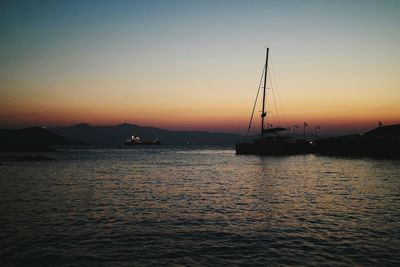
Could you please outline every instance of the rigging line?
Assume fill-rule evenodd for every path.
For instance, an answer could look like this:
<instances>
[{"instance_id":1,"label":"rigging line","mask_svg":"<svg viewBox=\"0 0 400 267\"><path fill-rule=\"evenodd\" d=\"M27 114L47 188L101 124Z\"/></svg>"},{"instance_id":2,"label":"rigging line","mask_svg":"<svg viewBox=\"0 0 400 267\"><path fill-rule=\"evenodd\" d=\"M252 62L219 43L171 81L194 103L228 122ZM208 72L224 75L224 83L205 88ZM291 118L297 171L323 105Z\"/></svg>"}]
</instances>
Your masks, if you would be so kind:
<instances>
[{"instance_id":1,"label":"rigging line","mask_svg":"<svg viewBox=\"0 0 400 267\"><path fill-rule=\"evenodd\" d=\"M275 91L273 86L273 82L271 78L270 80L270 84L272 93L272 100L274 101L275 115L276 119L278 123L279 126L280 124L280 118L277 105L275 95ZM271 73L270 72L269 70L270 77L272 77Z\"/></svg>"},{"instance_id":2,"label":"rigging line","mask_svg":"<svg viewBox=\"0 0 400 267\"><path fill-rule=\"evenodd\" d=\"M272 75L275 81L276 86L277 90L278 101L279 103L280 108L283 121L283 123L287 123L286 117L284 111L283 105L281 100L279 87L278 80L276 75L274 66L271 60L271 63Z\"/></svg>"},{"instance_id":3,"label":"rigging line","mask_svg":"<svg viewBox=\"0 0 400 267\"><path fill-rule=\"evenodd\" d=\"M274 102L276 115L277 117L278 124L281 125L280 115L280 111L278 111L279 108L276 101L275 93L275 89L273 85L274 82L274 85L276 81L276 77L274 77L271 73L272 70L273 73L273 69L271 70L272 69L269 70L271 79L270 78L271 84L271 88ZM271 63L271 69L273 66ZM270 62L272 63L272 61ZM278 92L277 93L278 95Z\"/></svg>"},{"instance_id":4,"label":"rigging line","mask_svg":"<svg viewBox=\"0 0 400 267\"><path fill-rule=\"evenodd\" d=\"M286 117L284 111L283 105L281 100L279 86L278 81L273 64L271 64L272 70L272 75L275 81L276 86L277 90L278 100L279 104L279 108L280 108L283 121L285 123L287 122Z\"/></svg>"},{"instance_id":5,"label":"rigging line","mask_svg":"<svg viewBox=\"0 0 400 267\"><path fill-rule=\"evenodd\" d=\"M255 100L252 111L248 127L245 140L246 142L250 131L251 125L253 119L254 113L258 98L261 86L262 80L263 82L263 77L265 69L265 64L262 72L261 77L259 84L258 89Z\"/></svg>"},{"instance_id":6,"label":"rigging line","mask_svg":"<svg viewBox=\"0 0 400 267\"><path fill-rule=\"evenodd\" d=\"M280 125L280 121L281 123L280 119L277 105L274 91L272 79L270 79L271 89L274 103L275 107L276 116L278 123L279 127ZM270 77L272 77L271 75L271 71L268 71L270 75Z\"/></svg>"}]
</instances>

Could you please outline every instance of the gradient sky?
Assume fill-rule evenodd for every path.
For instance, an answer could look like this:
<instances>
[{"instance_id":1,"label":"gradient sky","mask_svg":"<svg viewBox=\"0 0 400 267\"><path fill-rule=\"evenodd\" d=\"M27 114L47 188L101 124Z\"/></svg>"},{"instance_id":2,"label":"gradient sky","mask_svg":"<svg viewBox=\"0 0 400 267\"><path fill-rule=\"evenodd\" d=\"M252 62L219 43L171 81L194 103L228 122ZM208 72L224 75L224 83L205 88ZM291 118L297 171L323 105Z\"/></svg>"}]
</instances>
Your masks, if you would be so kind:
<instances>
[{"instance_id":1,"label":"gradient sky","mask_svg":"<svg viewBox=\"0 0 400 267\"><path fill-rule=\"evenodd\" d=\"M132 1L26 1L0 1L0 128L12 128L36 125L59 126L84 122L94 125L111 125L125 122L171 129L188 129L245 132L264 63L265 47L270 47L272 85L279 108L270 105L270 116L274 125L288 126L306 121L311 125L321 125L321 131L349 131L374 128L379 120L385 124L400 123L400 1ZM277 121L276 110L281 111ZM255 119L258 125L259 116L258 112Z\"/></svg>"}]
</instances>

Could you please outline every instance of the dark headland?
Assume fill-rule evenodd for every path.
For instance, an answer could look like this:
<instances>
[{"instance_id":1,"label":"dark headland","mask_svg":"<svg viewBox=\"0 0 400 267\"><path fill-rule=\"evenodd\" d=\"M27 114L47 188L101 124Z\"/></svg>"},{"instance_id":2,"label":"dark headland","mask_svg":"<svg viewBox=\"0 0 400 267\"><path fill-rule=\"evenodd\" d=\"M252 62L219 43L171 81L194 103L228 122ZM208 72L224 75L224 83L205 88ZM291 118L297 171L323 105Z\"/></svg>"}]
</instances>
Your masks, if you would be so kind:
<instances>
[{"instance_id":1,"label":"dark headland","mask_svg":"<svg viewBox=\"0 0 400 267\"><path fill-rule=\"evenodd\" d=\"M218 133L202 131L171 131L153 127L147 127L125 123L113 126L92 126L88 124L81 123L70 127L63 127L49 128L49 130L55 133L66 137L71 140L83 142L92 145L123 145L125 140L133 135L138 135L143 140L152 140L156 138L160 140L162 144L171 145L183 145L187 144L200 145L229 145L244 139L243 135L228 133Z\"/></svg>"},{"instance_id":2,"label":"dark headland","mask_svg":"<svg viewBox=\"0 0 400 267\"><path fill-rule=\"evenodd\" d=\"M358 156L378 157L389 158L400 158L400 124L383 126L374 129L363 134L355 134L351 135L327 138L316 140L316 153L328 155Z\"/></svg>"},{"instance_id":3,"label":"dark headland","mask_svg":"<svg viewBox=\"0 0 400 267\"><path fill-rule=\"evenodd\" d=\"M69 127L50 128L49 130L57 134L64 136L73 141L78 141L94 145L116 145L121 144L125 139L133 134L137 134L146 139L159 138L163 144L181 145L184 144L209 145L231 145L244 139L244 136L238 134L224 133L216 133L200 131L170 131L153 127L144 127L137 125L124 123L116 126L92 126L88 124L80 124ZM365 133L326 138L321 138L315 141L315 146L309 152L318 154L331 155L385 157L400 157L400 124L394 125L382 126Z\"/></svg>"},{"instance_id":4,"label":"dark headland","mask_svg":"<svg viewBox=\"0 0 400 267\"><path fill-rule=\"evenodd\" d=\"M4 129L0 129L0 151L49 151L53 146L82 144L91 145L122 145L125 139L133 134L138 134L145 139L159 138L163 144L174 145L182 145L186 144L201 145L231 145L238 141L242 141L244 137L238 134L224 133L217 133L198 131L170 131L152 127L144 127L136 125L124 123L116 126L93 126L86 124L80 124L68 127L61 127L45 129L40 127L33 127L14 130ZM309 152L323 155L344 156L359 156L393 158L400 158L400 124L394 125L382 126L364 133L316 139L314 148Z\"/></svg>"},{"instance_id":5,"label":"dark headland","mask_svg":"<svg viewBox=\"0 0 400 267\"><path fill-rule=\"evenodd\" d=\"M75 144L65 137L52 132L40 127L28 127L30 128L18 129L0 129L0 151L5 151L9 152L18 151L36 151L47 151L52 150L51 146L62 145L68 145Z\"/></svg>"}]
</instances>

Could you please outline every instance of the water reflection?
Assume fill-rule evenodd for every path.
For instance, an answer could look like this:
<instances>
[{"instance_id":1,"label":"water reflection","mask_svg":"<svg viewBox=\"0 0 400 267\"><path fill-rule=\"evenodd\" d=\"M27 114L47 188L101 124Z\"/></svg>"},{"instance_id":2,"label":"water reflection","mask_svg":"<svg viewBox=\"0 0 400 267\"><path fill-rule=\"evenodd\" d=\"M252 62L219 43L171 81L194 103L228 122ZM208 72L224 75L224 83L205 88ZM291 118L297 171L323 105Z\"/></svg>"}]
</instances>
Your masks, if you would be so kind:
<instances>
[{"instance_id":1,"label":"water reflection","mask_svg":"<svg viewBox=\"0 0 400 267\"><path fill-rule=\"evenodd\" d=\"M230 150L171 150L104 150L67 152L53 155L58 161L47 163L9 163L1 166L0 207L3 217L0 226L3 230L2 257L7 265L23 264L27 259L50 264L78 262L93 265L105 262L115 265L131 262L138 264L192 264L196 265L245 264L362 264L391 264L399 262L400 232L399 216L400 182L398 161L318 157L313 155L284 157L237 156Z\"/></svg>"}]
</instances>

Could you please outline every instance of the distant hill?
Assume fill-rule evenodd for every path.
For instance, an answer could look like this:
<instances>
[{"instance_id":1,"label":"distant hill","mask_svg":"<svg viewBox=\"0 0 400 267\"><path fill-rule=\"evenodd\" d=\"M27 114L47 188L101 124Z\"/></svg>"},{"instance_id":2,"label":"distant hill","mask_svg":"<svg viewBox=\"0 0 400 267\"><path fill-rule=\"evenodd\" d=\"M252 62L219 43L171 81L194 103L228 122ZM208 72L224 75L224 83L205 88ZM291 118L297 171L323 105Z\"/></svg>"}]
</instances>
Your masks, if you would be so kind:
<instances>
[{"instance_id":1,"label":"distant hill","mask_svg":"<svg viewBox=\"0 0 400 267\"><path fill-rule=\"evenodd\" d=\"M371 136L387 136L385 137L392 136L396 136L400 137L400 124L395 124L397 125L382 126L374 129L365 133L364 135Z\"/></svg>"},{"instance_id":2,"label":"distant hill","mask_svg":"<svg viewBox=\"0 0 400 267\"><path fill-rule=\"evenodd\" d=\"M13 130L7 129L0 129L0 150L4 151L23 150L21 151L30 150L46 150L49 145L63 145L72 144L72 142L67 138L42 128L38 127L29 127L31 128L17 129Z\"/></svg>"},{"instance_id":3,"label":"distant hill","mask_svg":"<svg viewBox=\"0 0 400 267\"><path fill-rule=\"evenodd\" d=\"M216 133L200 131L170 131L152 127L146 127L125 123L114 126L92 126L88 124L79 124L68 127L63 127L49 128L50 131L60 135L65 136L71 140L83 142L88 144L99 145L114 145L123 144L126 139L134 134L140 136L142 140L149 141L158 138L162 144L207 144L211 145L216 144L233 144L240 141L243 141L243 136L237 134L223 133Z\"/></svg>"},{"instance_id":4,"label":"distant hill","mask_svg":"<svg viewBox=\"0 0 400 267\"><path fill-rule=\"evenodd\" d=\"M397 125L384 126L376 128L361 135L357 134L345 136L326 138L316 140L317 146L316 151L323 154L332 155L350 155L363 156L396 158L400 158L400 124L395 124Z\"/></svg>"}]
</instances>

